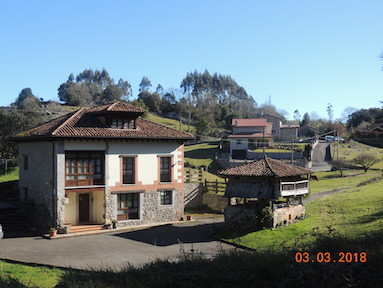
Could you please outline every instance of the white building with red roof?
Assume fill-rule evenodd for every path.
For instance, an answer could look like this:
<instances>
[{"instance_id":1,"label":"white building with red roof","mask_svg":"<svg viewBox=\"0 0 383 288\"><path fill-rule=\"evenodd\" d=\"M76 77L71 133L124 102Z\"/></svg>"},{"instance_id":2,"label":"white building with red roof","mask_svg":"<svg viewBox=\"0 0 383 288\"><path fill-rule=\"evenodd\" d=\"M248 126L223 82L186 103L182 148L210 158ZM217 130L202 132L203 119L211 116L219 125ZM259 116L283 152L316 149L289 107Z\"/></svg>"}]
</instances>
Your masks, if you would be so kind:
<instances>
[{"instance_id":1,"label":"white building with red roof","mask_svg":"<svg viewBox=\"0 0 383 288\"><path fill-rule=\"evenodd\" d=\"M183 216L184 202L184 142L193 139L193 135L152 122L142 117L146 110L121 102L114 103L91 108L83 108L75 112L60 117L19 134L14 139L18 142L19 150L20 178L19 182L20 198L34 203L36 215L32 215L43 230L49 227L57 227L61 228L92 224L105 225L117 220L119 226L128 226L172 221Z\"/></svg>"},{"instance_id":2,"label":"white building with red roof","mask_svg":"<svg viewBox=\"0 0 383 288\"><path fill-rule=\"evenodd\" d=\"M237 159L246 159L247 150L253 150L259 147L266 147L270 146L273 142L274 137L272 134L272 124L263 118L259 118L255 119L232 119L232 134L227 137L230 139L230 157Z\"/></svg>"}]
</instances>

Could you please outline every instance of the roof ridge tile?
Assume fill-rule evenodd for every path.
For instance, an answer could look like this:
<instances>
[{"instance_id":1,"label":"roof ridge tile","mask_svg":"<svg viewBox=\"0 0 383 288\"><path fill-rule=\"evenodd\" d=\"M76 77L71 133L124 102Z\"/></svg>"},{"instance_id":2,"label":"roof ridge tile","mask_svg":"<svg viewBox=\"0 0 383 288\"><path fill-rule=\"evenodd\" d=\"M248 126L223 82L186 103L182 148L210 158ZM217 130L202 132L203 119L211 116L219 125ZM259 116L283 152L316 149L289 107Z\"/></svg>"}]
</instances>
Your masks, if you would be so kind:
<instances>
[{"instance_id":1,"label":"roof ridge tile","mask_svg":"<svg viewBox=\"0 0 383 288\"><path fill-rule=\"evenodd\" d=\"M51 133L52 137L54 135L61 130L61 128L67 124L71 119L84 110L86 108L80 108L80 109L74 112L71 112L74 114L72 115L66 119L63 123L53 130Z\"/></svg>"}]
</instances>

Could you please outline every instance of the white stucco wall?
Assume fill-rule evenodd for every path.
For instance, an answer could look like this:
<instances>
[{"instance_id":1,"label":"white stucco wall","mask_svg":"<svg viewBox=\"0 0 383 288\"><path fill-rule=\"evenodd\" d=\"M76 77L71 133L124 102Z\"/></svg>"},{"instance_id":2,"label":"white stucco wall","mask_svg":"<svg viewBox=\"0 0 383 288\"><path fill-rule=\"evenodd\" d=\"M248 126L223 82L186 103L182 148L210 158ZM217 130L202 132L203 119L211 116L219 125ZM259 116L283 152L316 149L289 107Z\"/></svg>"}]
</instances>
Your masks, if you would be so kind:
<instances>
[{"instance_id":1,"label":"white stucco wall","mask_svg":"<svg viewBox=\"0 0 383 288\"><path fill-rule=\"evenodd\" d=\"M151 142L137 142L135 143L110 143L109 148L107 152L106 159L109 169L109 176L106 185L111 186L117 185L115 184L121 181L121 172L120 155L137 155L136 161L138 161L138 175L138 181L141 181L143 185L150 185L154 184L154 181L158 181L158 173L159 169L158 164L158 156L163 155L173 155L173 164L177 164L171 168L174 170L173 177L176 181L178 174L178 169L184 164L177 161L181 159L177 149L179 145L175 143L167 143L159 142L155 143Z\"/></svg>"},{"instance_id":2,"label":"white stucco wall","mask_svg":"<svg viewBox=\"0 0 383 288\"><path fill-rule=\"evenodd\" d=\"M248 148L248 139L246 138L241 138L241 144L237 144L237 139L230 139L230 154L232 154L232 151L235 150L247 150Z\"/></svg>"}]
</instances>

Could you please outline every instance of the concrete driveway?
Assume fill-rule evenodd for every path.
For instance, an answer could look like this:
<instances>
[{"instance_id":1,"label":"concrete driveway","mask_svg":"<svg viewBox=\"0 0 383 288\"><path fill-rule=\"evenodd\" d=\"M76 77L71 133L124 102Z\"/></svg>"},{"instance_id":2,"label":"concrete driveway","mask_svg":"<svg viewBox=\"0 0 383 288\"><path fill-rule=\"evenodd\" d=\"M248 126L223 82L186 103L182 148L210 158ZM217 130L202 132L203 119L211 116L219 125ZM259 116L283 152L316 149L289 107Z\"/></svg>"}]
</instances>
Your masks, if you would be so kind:
<instances>
[{"instance_id":1,"label":"concrete driveway","mask_svg":"<svg viewBox=\"0 0 383 288\"><path fill-rule=\"evenodd\" d=\"M158 258L174 258L180 255L181 251L189 253L193 250L197 253L201 253L207 256L212 256L223 249L228 250L234 249L232 246L212 240L209 235L223 224L223 216L219 217L204 218L191 222L183 222L133 231L119 231L110 233L49 240L38 237L6 238L0 240L0 258L32 263L45 264L63 267L69 267L82 269L97 268L108 268L119 269L129 264L134 266L138 266L152 261Z\"/></svg>"},{"instance_id":2,"label":"concrete driveway","mask_svg":"<svg viewBox=\"0 0 383 288\"><path fill-rule=\"evenodd\" d=\"M329 148L330 143L329 143L325 141L319 141L318 143L313 150L312 165L311 170L314 171L330 171L332 167L332 165L328 163L331 161L331 157L330 153Z\"/></svg>"}]
</instances>

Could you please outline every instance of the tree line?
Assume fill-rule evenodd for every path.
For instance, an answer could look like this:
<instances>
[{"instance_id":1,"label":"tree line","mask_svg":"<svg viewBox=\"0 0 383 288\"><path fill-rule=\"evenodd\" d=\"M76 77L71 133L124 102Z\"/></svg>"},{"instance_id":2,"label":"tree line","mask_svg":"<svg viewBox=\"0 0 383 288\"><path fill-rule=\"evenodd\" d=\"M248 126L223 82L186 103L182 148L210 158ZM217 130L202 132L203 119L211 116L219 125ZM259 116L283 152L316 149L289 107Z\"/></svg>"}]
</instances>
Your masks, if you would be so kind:
<instances>
[{"instance_id":1,"label":"tree line","mask_svg":"<svg viewBox=\"0 0 383 288\"><path fill-rule=\"evenodd\" d=\"M149 78L145 76L140 81L137 98L133 99L132 85L124 79L114 80L105 69L99 70L86 69L76 76L72 73L67 77L69 78L58 87L58 98L64 106L89 107L117 101L126 101L146 109L151 112L164 117L176 119L191 125L196 125L198 137L209 135L221 136L220 131L231 130L231 122L233 118L259 118L265 113L277 116L284 120L283 111L277 111L276 107L270 104L258 105L252 96L230 76L216 73L212 74L208 71L201 72L195 71L187 73L180 83L179 88L165 89L160 83L153 87ZM0 108L0 159L15 159L16 151L16 145L8 140L17 133L28 129L57 116L52 114L47 107L47 102L35 96L30 88L24 88L19 94L14 103L7 107ZM383 122L383 110L378 108L364 109L358 110L354 108L350 109L346 126L338 121L332 121L332 106L329 102L327 109L330 120L314 119L306 112L302 117L297 109L294 113L295 124L300 124L303 136L311 136L323 134L336 129L342 134L346 128L356 127L363 122L373 123L378 122ZM56 103L56 107L65 107L59 103ZM62 114L69 111L64 110Z\"/></svg>"}]
</instances>

